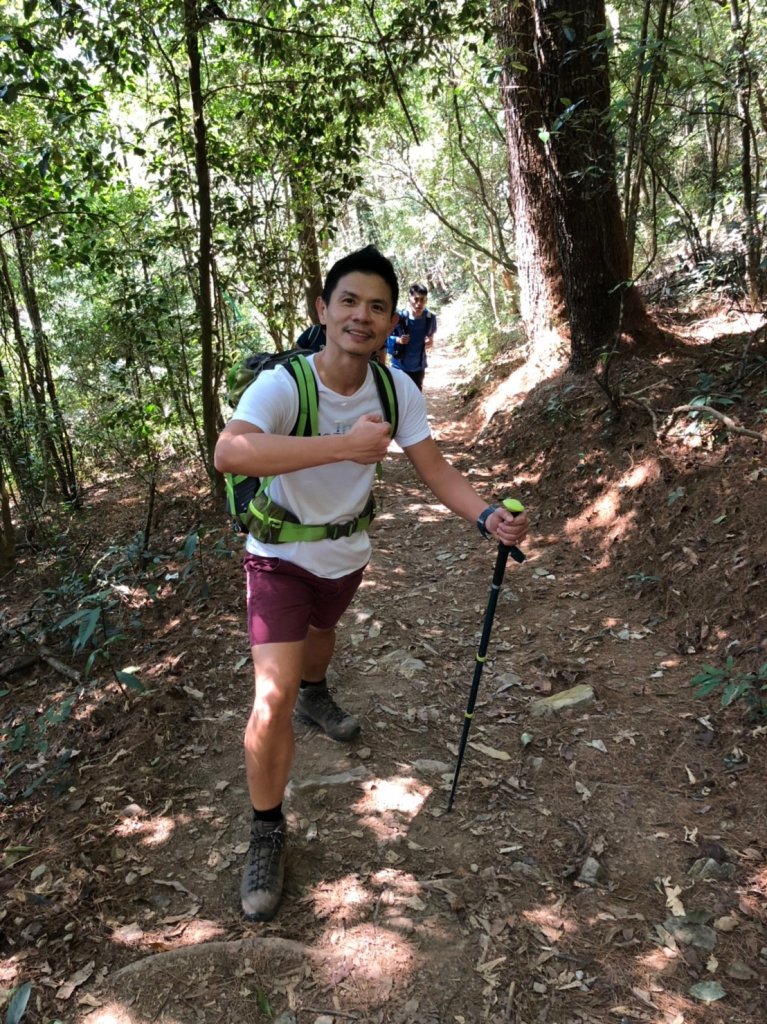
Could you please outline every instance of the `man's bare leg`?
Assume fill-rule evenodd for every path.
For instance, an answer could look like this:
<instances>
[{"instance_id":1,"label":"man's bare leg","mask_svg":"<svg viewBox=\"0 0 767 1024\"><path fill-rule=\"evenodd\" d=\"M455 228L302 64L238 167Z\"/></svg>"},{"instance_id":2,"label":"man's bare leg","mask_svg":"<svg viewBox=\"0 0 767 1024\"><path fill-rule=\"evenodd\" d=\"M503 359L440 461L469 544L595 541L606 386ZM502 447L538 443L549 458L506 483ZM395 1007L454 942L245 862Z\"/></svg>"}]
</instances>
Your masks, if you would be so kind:
<instances>
[{"instance_id":1,"label":"man's bare leg","mask_svg":"<svg viewBox=\"0 0 767 1024\"><path fill-rule=\"evenodd\" d=\"M292 715L300 682L304 642L256 645L252 647L255 681L254 704L245 730L244 745L247 784L253 811L250 845L241 883L241 900L243 913L247 919L258 921L270 920L276 913L283 889L286 857L286 833L282 811L282 802L291 769L294 747Z\"/></svg>"},{"instance_id":2,"label":"man's bare leg","mask_svg":"<svg viewBox=\"0 0 767 1024\"><path fill-rule=\"evenodd\" d=\"M360 733L359 721L339 707L327 690L326 675L335 647L336 629L321 630L310 627L304 646L301 681L296 708L296 717L299 722L310 723L320 727L329 737L340 742L350 742Z\"/></svg>"}]
</instances>

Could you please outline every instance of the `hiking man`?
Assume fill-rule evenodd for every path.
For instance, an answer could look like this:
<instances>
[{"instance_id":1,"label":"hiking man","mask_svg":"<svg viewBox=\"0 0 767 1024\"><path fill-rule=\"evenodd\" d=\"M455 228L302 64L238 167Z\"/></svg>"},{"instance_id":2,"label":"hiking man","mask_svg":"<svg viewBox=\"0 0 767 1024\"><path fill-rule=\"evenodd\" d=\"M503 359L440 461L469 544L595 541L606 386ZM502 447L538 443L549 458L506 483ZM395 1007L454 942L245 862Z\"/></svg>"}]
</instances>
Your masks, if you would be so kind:
<instances>
[{"instance_id":1,"label":"hiking man","mask_svg":"<svg viewBox=\"0 0 767 1024\"><path fill-rule=\"evenodd\" d=\"M327 688L326 675L335 644L335 627L359 586L371 550L366 528L377 465L386 455L391 439L370 360L397 323L398 282L391 263L371 245L339 260L329 271L316 307L326 330L326 348L307 359L318 385L319 435L290 437L299 410L298 385L283 366L261 373L245 392L234 415L218 439L214 458L217 470L268 478L268 527L282 530L281 515L294 533L312 523L315 534L329 524L322 539L266 543L250 533L246 542L247 614L255 677L255 697L244 739L247 782L253 813L250 844L241 884L242 911L247 920L268 921L276 914L283 886L286 856L286 827L281 808L294 752L293 711L313 721L335 740L351 740L359 731L359 722L338 707ZM487 505L459 472L444 459L430 433L424 398L404 373L381 368L395 387L398 410L395 438L422 479L442 503L490 537L508 545L520 543L527 531L526 515L514 517L506 509Z\"/></svg>"},{"instance_id":2,"label":"hiking man","mask_svg":"<svg viewBox=\"0 0 767 1024\"><path fill-rule=\"evenodd\" d=\"M408 310L403 310L399 315L398 322L387 344L392 366L403 370L416 384L418 388L422 390L427 362L426 350L431 347L435 339L437 324L436 316L426 308L428 292L424 284L414 283L409 288Z\"/></svg>"}]
</instances>

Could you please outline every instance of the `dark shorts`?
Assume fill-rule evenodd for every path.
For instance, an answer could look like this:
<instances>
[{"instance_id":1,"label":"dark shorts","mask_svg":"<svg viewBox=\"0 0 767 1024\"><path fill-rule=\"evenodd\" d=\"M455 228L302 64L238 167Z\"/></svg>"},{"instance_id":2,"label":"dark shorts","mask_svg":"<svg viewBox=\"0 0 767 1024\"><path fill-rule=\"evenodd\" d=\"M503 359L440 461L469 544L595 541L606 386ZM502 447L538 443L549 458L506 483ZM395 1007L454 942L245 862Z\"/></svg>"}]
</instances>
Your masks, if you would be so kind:
<instances>
[{"instance_id":1,"label":"dark shorts","mask_svg":"<svg viewBox=\"0 0 767 1024\"><path fill-rule=\"evenodd\" d=\"M309 626L322 630L332 629L350 604L362 579L364 568L337 579L326 579L315 575L291 563L280 559L257 556L247 553L243 563L246 577L248 626L251 646L269 643L295 642L305 639Z\"/></svg>"}]
</instances>

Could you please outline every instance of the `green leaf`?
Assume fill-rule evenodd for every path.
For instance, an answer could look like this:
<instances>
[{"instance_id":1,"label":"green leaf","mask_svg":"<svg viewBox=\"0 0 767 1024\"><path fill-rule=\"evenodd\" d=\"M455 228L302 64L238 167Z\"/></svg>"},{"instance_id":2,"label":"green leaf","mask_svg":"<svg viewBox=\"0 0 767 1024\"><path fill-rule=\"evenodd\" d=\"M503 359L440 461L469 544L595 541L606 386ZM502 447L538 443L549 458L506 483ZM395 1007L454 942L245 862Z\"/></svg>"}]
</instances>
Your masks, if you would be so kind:
<instances>
[{"instance_id":1,"label":"green leaf","mask_svg":"<svg viewBox=\"0 0 767 1024\"><path fill-rule=\"evenodd\" d=\"M76 640L73 646L73 651L77 652L83 649L92 635L99 621L101 614L101 610L97 608L86 612Z\"/></svg>"},{"instance_id":2,"label":"green leaf","mask_svg":"<svg viewBox=\"0 0 767 1024\"><path fill-rule=\"evenodd\" d=\"M751 689L750 683L745 681L732 681L727 684L722 694L721 705L723 708L728 706L745 693Z\"/></svg>"},{"instance_id":3,"label":"green leaf","mask_svg":"<svg viewBox=\"0 0 767 1024\"><path fill-rule=\"evenodd\" d=\"M33 851L33 847L25 846L8 846L3 852L3 860L7 868L11 867L18 861L26 856Z\"/></svg>"},{"instance_id":4,"label":"green leaf","mask_svg":"<svg viewBox=\"0 0 767 1024\"><path fill-rule=\"evenodd\" d=\"M142 682L137 677L131 673L123 671L117 671L116 676L119 681L130 688L142 692L146 692L146 688Z\"/></svg>"},{"instance_id":5,"label":"green leaf","mask_svg":"<svg viewBox=\"0 0 767 1024\"><path fill-rule=\"evenodd\" d=\"M17 989L11 1000L6 1013L5 1024L19 1024L24 1015L32 989L31 983L27 982Z\"/></svg>"},{"instance_id":6,"label":"green leaf","mask_svg":"<svg viewBox=\"0 0 767 1024\"><path fill-rule=\"evenodd\" d=\"M698 698L704 698L708 696L722 685L722 679L709 679L708 681L699 686L694 695Z\"/></svg>"},{"instance_id":7,"label":"green leaf","mask_svg":"<svg viewBox=\"0 0 767 1024\"><path fill-rule=\"evenodd\" d=\"M265 1016L270 1017L272 1016L272 1011L269 999L266 993L259 987L256 991L256 996L259 1008L259 1009Z\"/></svg>"},{"instance_id":8,"label":"green leaf","mask_svg":"<svg viewBox=\"0 0 767 1024\"><path fill-rule=\"evenodd\" d=\"M711 980L695 983L689 990L689 994L703 1002L714 1002L724 997L726 992L718 981Z\"/></svg>"},{"instance_id":9,"label":"green leaf","mask_svg":"<svg viewBox=\"0 0 767 1024\"><path fill-rule=\"evenodd\" d=\"M187 559L191 559L198 547L198 534L194 532L186 537L182 552L183 556Z\"/></svg>"}]
</instances>

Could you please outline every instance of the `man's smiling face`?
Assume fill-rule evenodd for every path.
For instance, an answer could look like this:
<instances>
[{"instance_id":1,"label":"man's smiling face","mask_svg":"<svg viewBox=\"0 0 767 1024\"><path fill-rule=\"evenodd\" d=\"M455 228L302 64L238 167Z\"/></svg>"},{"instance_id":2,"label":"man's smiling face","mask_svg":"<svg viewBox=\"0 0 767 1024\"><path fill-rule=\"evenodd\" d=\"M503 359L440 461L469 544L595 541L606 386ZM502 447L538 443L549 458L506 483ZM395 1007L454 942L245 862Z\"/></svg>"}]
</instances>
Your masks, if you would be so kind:
<instances>
[{"instance_id":1,"label":"man's smiling face","mask_svg":"<svg viewBox=\"0 0 767 1024\"><path fill-rule=\"evenodd\" d=\"M378 275L355 271L340 278L327 304L321 297L316 301L321 323L325 324L328 343L334 344L350 354L359 354L367 357L381 347L397 322L397 316L393 309L393 298L388 284Z\"/></svg>"}]
</instances>

